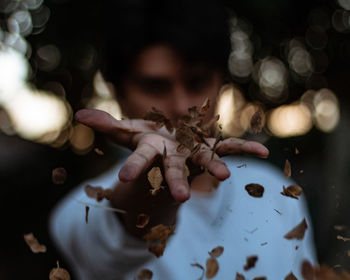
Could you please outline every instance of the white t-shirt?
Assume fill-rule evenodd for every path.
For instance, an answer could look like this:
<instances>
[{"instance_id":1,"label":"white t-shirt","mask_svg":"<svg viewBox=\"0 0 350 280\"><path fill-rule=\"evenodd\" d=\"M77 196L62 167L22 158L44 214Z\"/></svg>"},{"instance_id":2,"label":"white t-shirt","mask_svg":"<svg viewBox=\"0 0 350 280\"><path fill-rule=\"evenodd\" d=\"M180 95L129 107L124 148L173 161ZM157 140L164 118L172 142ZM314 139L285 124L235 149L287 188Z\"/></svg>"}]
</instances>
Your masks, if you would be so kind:
<instances>
[{"instance_id":1,"label":"white t-shirt","mask_svg":"<svg viewBox=\"0 0 350 280\"><path fill-rule=\"evenodd\" d=\"M271 280L282 280L292 271L299 280L302 260L308 260L312 263L317 263L313 240L312 228L304 198L295 199L281 195L283 185L287 186L294 183L283 176L282 172L265 161L242 157L225 157L224 160L231 173L230 178L220 184L217 190L209 194L192 191L190 200L184 203L180 208L174 234L169 239L163 256L159 258L148 252L146 243L127 234L113 212L90 207L88 225L85 221L85 207L76 200L98 204L93 200L88 198L84 192L84 186L88 183L110 189L116 183L120 166L116 166L101 176L83 184L68 195L56 208L51 216L50 225L51 234L56 244L70 263L76 278L85 280L94 279L135 279L136 273L144 267L153 271L153 279L161 280L198 279L203 272L198 268L190 264L198 263L205 267L208 252L218 246L224 246L224 253L218 258L219 270L214 279L234 279L237 272L242 274L248 279L264 276ZM305 218L309 226L302 240L287 240L283 236ZM262 198L251 197L245 189L246 184L257 183L263 185L265 190ZM245 272L246 258L253 255L259 256L255 266ZM103 201L101 205L109 206L109 201Z\"/></svg>"}]
</instances>

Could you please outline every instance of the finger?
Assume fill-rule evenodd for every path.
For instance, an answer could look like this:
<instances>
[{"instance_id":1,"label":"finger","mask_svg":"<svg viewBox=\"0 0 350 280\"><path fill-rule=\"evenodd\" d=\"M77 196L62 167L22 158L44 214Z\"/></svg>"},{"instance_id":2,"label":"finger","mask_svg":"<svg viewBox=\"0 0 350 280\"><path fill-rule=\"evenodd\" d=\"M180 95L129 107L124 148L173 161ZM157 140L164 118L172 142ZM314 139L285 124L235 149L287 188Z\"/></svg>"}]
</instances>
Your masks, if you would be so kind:
<instances>
[{"instance_id":1,"label":"finger","mask_svg":"<svg viewBox=\"0 0 350 280\"><path fill-rule=\"evenodd\" d=\"M190 195L190 189L187 180L188 179L184 180L185 164L186 157L173 155L165 158L164 161L164 165L165 177L167 182L169 186L170 191L175 200L179 202L183 202L189 199Z\"/></svg>"},{"instance_id":2,"label":"finger","mask_svg":"<svg viewBox=\"0 0 350 280\"><path fill-rule=\"evenodd\" d=\"M211 175L215 176L216 178L220 180L224 180L228 178L230 176L230 172L224 162L223 162L219 159L218 155L214 154L214 157L212 157L213 153L211 150L207 149L200 151L195 154L192 159L192 162L197 165L205 167Z\"/></svg>"},{"instance_id":3,"label":"finger","mask_svg":"<svg viewBox=\"0 0 350 280\"><path fill-rule=\"evenodd\" d=\"M269 154L269 150L263 145L257 142L253 141L249 141L237 138L228 138L223 141L218 143L216 148L215 151L220 157L223 156L233 154L248 154L255 155L262 158L267 158Z\"/></svg>"},{"instance_id":4,"label":"finger","mask_svg":"<svg viewBox=\"0 0 350 280\"><path fill-rule=\"evenodd\" d=\"M133 153L128 157L125 163L119 172L119 179L123 182L128 182L133 180L137 178L147 167L151 165L155 158L160 152L153 146L147 143L140 143Z\"/></svg>"}]
</instances>

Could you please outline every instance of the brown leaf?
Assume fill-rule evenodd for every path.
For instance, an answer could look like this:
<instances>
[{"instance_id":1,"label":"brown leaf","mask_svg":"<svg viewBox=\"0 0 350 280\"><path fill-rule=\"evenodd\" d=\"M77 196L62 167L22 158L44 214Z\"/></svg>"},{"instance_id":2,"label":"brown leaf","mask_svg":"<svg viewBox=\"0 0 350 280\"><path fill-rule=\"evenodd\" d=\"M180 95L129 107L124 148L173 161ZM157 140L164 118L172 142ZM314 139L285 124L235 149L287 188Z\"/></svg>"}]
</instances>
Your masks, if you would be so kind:
<instances>
[{"instance_id":1,"label":"brown leaf","mask_svg":"<svg viewBox=\"0 0 350 280\"><path fill-rule=\"evenodd\" d=\"M283 192L281 192L281 194L292 198L298 199L298 195L299 197L302 193L302 188L299 186L295 185L291 185L286 188L287 187L283 186Z\"/></svg>"},{"instance_id":2,"label":"brown leaf","mask_svg":"<svg viewBox=\"0 0 350 280\"><path fill-rule=\"evenodd\" d=\"M176 140L177 141L183 146L192 151L194 147L194 134L191 128L185 125L180 127L176 130L175 136Z\"/></svg>"},{"instance_id":3,"label":"brown leaf","mask_svg":"<svg viewBox=\"0 0 350 280\"><path fill-rule=\"evenodd\" d=\"M149 120L154 122L160 127L165 126L170 133L173 131L173 126L170 120L164 116L164 114L160 111L153 107L151 112L147 112L144 117L143 119L145 120Z\"/></svg>"},{"instance_id":4,"label":"brown leaf","mask_svg":"<svg viewBox=\"0 0 350 280\"><path fill-rule=\"evenodd\" d=\"M149 223L150 217L149 215L145 214L140 214L137 216L136 223L136 227L139 228L144 228Z\"/></svg>"},{"instance_id":5,"label":"brown leaf","mask_svg":"<svg viewBox=\"0 0 350 280\"><path fill-rule=\"evenodd\" d=\"M199 115L199 113L197 109L197 106L193 106L193 107L188 108L188 112L190 117L193 118L197 118Z\"/></svg>"},{"instance_id":6,"label":"brown leaf","mask_svg":"<svg viewBox=\"0 0 350 280\"><path fill-rule=\"evenodd\" d=\"M305 218L304 218L301 223L300 223L290 231L286 234L285 233L284 238L289 239L287 240L294 239L300 240L304 238L304 235L307 228L308 228Z\"/></svg>"},{"instance_id":7,"label":"brown leaf","mask_svg":"<svg viewBox=\"0 0 350 280\"><path fill-rule=\"evenodd\" d=\"M291 176L291 165L288 159L286 159L284 169L284 175L286 178L290 178Z\"/></svg>"},{"instance_id":8,"label":"brown leaf","mask_svg":"<svg viewBox=\"0 0 350 280\"><path fill-rule=\"evenodd\" d=\"M151 270L147 269L143 269L139 271L137 275L137 280L151 280L153 276L153 272Z\"/></svg>"},{"instance_id":9,"label":"brown leaf","mask_svg":"<svg viewBox=\"0 0 350 280\"><path fill-rule=\"evenodd\" d=\"M156 195L160 190L164 188L161 184L163 180L163 177L161 171L159 167L154 167L147 173L148 180L152 187L150 191L152 195Z\"/></svg>"},{"instance_id":10,"label":"brown leaf","mask_svg":"<svg viewBox=\"0 0 350 280\"><path fill-rule=\"evenodd\" d=\"M253 115L251 118L250 123L250 128L253 133L256 134L261 132L264 125L263 119L264 115L263 111L260 109L258 109Z\"/></svg>"},{"instance_id":11,"label":"brown leaf","mask_svg":"<svg viewBox=\"0 0 350 280\"><path fill-rule=\"evenodd\" d=\"M33 253L45 253L46 251L47 250L45 245L39 244L38 240L36 239L32 233L28 233L30 234L24 234L24 239L27 244Z\"/></svg>"},{"instance_id":12,"label":"brown leaf","mask_svg":"<svg viewBox=\"0 0 350 280\"><path fill-rule=\"evenodd\" d=\"M166 246L166 242L168 238L174 231L174 226L166 226L161 224L151 228L149 232L143 236L144 239L149 242L149 251L156 255L156 257L158 257L162 256Z\"/></svg>"},{"instance_id":13,"label":"brown leaf","mask_svg":"<svg viewBox=\"0 0 350 280\"><path fill-rule=\"evenodd\" d=\"M314 269L312 265L309 261L305 260L304 262L303 260L301 271L302 276L304 279L305 280L314 280Z\"/></svg>"},{"instance_id":14,"label":"brown leaf","mask_svg":"<svg viewBox=\"0 0 350 280\"><path fill-rule=\"evenodd\" d=\"M267 278L263 276L261 277L254 277L253 280L267 280Z\"/></svg>"},{"instance_id":15,"label":"brown leaf","mask_svg":"<svg viewBox=\"0 0 350 280\"><path fill-rule=\"evenodd\" d=\"M252 184L247 184L245 187L245 189L248 193L250 196L257 197L262 197L264 192L264 187L262 185L254 183L250 183Z\"/></svg>"},{"instance_id":16,"label":"brown leaf","mask_svg":"<svg viewBox=\"0 0 350 280\"><path fill-rule=\"evenodd\" d=\"M85 208L85 219L87 225L88 223L88 216L90 207L86 205Z\"/></svg>"},{"instance_id":17,"label":"brown leaf","mask_svg":"<svg viewBox=\"0 0 350 280\"><path fill-rule=\"evenodd\" d=\"M347 238L340 235L337 235L337 239L339 240L343 240L342 241L346 242L350 241L350 238Z\"/></svg>"},{"instance_id":18,"label":"brown leaf","mask_svg":"<svg viewBox=\"0 0 350 280\"><path fill-rule=\"evenodd\" d=\"M85 186L85 192L88 197L96 199L97 202L99 202L103 200L104 198L104 189L102 187L98 186L95 187L88 184L88 185Z\"/></svg>"},{"instance_id":19,"label":"brown leaf","mask_svg":"<svg viewBox=\"0 0 350 280\"><path fill-rule=\"evenodd\" d=\"M236 276L235 280L244 280L247 278L243 277L245 276L237 272L236 275Z\"/></svg>"},{"instance_id":20,"label":"brown leaf","mask_svg":"<svg viewBox=\"0 0 350 280\"><path fill-rule=\"evenodd\" d=\"M219 269L219 265L216 259L217 258L208 258L206 262L206 274L205 274L207 279L210 279L214 277L217 273Z\"/></svg>"},{"instance_id":21,"label":"brown leaf","mask_svg":"<svg viewBox=\"0 0 350 280\"><path fill-rule=\"evenodd\" d=\"M104 155L104 152L98 148L95 148L94 151L97 155L102 155L100 156Z\"/></svg>"},{"instance_id":22,"label":"brown leaf","mask_svg":"<svg viewBox=\"0 0 350 280\"><path fill-rule=\"evenodd\" d=\"M55 268L51 269L49 276L49 280L71 280L70 275L66 269L62 268L59 267L58 260L57 262L57 268Z\"/></svg>"},{"instance_id":23,"label":"brown leaf","mask_svg":"<svg viewBox=\"0 0 350 280\"><path fill-rule=\"evenodd\" d=\"M148 248L149 252L153 253L157 258L163 255L164 251L166 247L166 240L158 240L156 241L152 241L154 242L150 243Z\"/></svg>"},{"instance_id":24,"label":"brown leaf","mask_svg":"<svg viewBox=\"0 0 350 280\"><path fill-rule=\"evenodd\" d=\"M285 280L298 280L293 273L294 272L290 272L285 278Z\"/></svg>"},{"instance_id":25,"label":"brown leaf","mask_svg":"<svg viewBox=\"0 0 350 280\"><path fill-rule=\"evenodd\" d=\"M296 146L295 149L295 153L297 156L300 152Z\"/></svg>"},{"instance_id":26,"label":"brown leaf","mask_svg":"<svg viewBox=\"0 0 350 280\"><path fill-rule=\"evenodd\" d=\"M208 252L211 257L216 258L220 256L221 256L224 251L224 247L222 246L219 246L215 247L215 248L210 251L212 252Z\"/></svg>"},{"instance_id":27,"label":"brown leaf","mask_svg":"<svg viewBox=\"0 0 350 280\"><path fill-rule=\"evenodd\" d=\"M197 263L194 263L190 265L198 268L202 270L202 274L198 279L198 280L202 280L204 276L205 270L203 266L201 264Z\"/></svg>"},{"instance_id":28,"label":"brown leaf","mask_svg":"<svg viewBox=\"0 0 350 280\"><path fill-rule=\"evenodd\" d=\"M254 267L255 267L256 261L258 260L258 256L255 255L247 257L246 263L244 267L243 266L244 270L248 270Z\"/></svg>"},{"instance_id":29,"label":"brown leaf","mask_svg":"<svg viewBox=\"0 0 350 280\"><path fill-rule=\"evenodd\" d=\"M53 169L52 174L52 182L55 184L64 184L67 178L67 174L66 170L62 167L58 168Z\"/></svg>"},{"instance_id":30,"label":"brown leaf","mask_svg":"<svg viewBox=\"0 0 350 280\"><path fill-rule=\"evenodd\" d=\"M199 113L202 116L204 116L209 108L210 106L210 100L207 98L206 98L201 107Z\"/></svg>"}]
</instances>

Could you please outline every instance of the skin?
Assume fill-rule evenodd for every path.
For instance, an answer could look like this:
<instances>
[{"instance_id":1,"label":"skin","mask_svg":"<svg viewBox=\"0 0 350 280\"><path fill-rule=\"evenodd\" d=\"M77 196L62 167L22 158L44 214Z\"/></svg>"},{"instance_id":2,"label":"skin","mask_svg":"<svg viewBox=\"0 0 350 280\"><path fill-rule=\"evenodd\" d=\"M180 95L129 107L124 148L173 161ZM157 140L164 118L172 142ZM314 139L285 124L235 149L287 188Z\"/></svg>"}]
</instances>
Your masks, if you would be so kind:
<instances>
[{"instance_id":1,"label":"skin","mask_svg":"<svg viewBox=\"0 0 350 280\"><path fill-rule=\"evenodd\" d=\"M214 181L223 181L229 177L230 173L225 164L219 158L223 156L233 154L251 154L259 157L266 158L269 152L266 147L258 143L235 138L228 138L218 144L214 157L212 159L212 151L204 144L195 155L190 157L190 151L179 153L176 149L178 144L175 140L175 135L167 132L165 128L158 129L153 122L139 119L154 106L174 122L192 106L201 106L208 96L211 102L208 119L214 116L216 98L223 81L220 72L208 69L202 65L188 66L175 51L166 45L156 45L145 49L137 56L121 87L122 91L118 98L120 104L124 112L130 119L126 120L117 120L103 111L83 109L77 112L75 117L77 121L106 134L118 144L130 148L133 152L126 161L118 174L120 183L115 187L111 201L112 205L117 208L126 210L127 214L120 217L127 231L136 236L141 237L153 226L160 224L173 225L176 221L176 215L179 205L190 198L190 188L207 192L213 189ZM160 166L168 187L156 196L150 195L147 173L153 166ZM205 172L189 183L184 174L184 166L186 162L193 176L196 167L206 168L211 175ZM136 219L141 212L150 215L150 224L143 229L136 228ZM167 156L162 160L164 144L167 150ZM208 142L213 144L216 140L208 138ZM215 178L216 180L208 180L208 178Z\"/></svg>"}]
</instances>

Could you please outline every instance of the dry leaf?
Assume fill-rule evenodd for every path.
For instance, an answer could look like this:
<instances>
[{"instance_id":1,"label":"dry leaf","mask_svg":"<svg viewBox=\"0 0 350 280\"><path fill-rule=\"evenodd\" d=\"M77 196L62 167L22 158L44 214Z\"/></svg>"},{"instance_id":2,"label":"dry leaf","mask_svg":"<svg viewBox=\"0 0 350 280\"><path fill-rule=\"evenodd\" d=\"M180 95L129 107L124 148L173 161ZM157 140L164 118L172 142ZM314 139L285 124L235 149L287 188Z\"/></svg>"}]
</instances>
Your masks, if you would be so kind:
<instances>
[{"instance_id":1,"label":"dry leaf","mask_svg":"<svg viewBox=\"0 0 350 280\"><path fill-rule=\"evenodd\" d=\"M291 185L286 188L287 187L283 186L283 192L281 192L281 194L292 198L298 199L298 195L299 197L302 193L302 188L299 186L295 185Z\"/></svg>"},{"instance_id":2,"label":"dry leaf","mask_svg":"<svg viewBox=\"0 0 350 280\"><path fill-rule=\"evenodd\" d=\"M216 259L217 258L208 258L206 262L206 272L205 274L207 279L210 279L214 277L217 273L219 269L219 265Z\"/></svg>"},{"instance_id":3,"label":"dry leaf","mask_svg":"<svg viewBox=\"0 0 350 280\"><path fill-rule=\"evenodd\" d=\"M148 180L152 187L150 191L152 195L156 195L160 190L164 188L161 184L163 180L163 175L162 177L161 171L159 167L154 167L147 173Z\"/></svg>"},{"instance_id":4,"label":"dry leaf","mask_svg":"<svg viewBox=\"0 0 350 280\"><path fill-rule=\"evenodd\" d=\"M295 153L297 156L300 152L296 146L295 149Z\"/></svg>"},{"instance_id":5,"label":"dry leaf","mask_svg":"<svg viewBox=\"0 0 350 280\"><path fill-rule=\"evenodd\" d=\"M95 187L88 184L88 185L85 186L85 192L88 197L96 199L97 202L101 202L105 197L108 201L111 198L113 190L111 189L103 189L102 187L98 186Z\"/></svg>"},{"instance_id":6,"label":"dry leaf","mask_svg":"<svg viewBox=\"0 0 350 280\"><path fill-rule=\"evenodd\" d=\"M247 257L246 263L243 268L245 269L243 270L248 270L254 267L255 267L256 261L258 260L258 256L255 255Z\"/></svg>"},{"instance_id":7,"label":"dry leaf","mask_svg":"<svg viewBox=\"0 0 350 280\"><path fill-rule=\"evenodd\" d=\"M291 165L288 159L286 159L284 169L284 175L286 178L290 178L291 176Z\"/></svg>"},{"instance_id":8,"label":"dry leaf","mask_svg":"<svg viewBox=\"0 0 350 280\"><path fill-rule=\"evenodd\" d=\"M151 112L147 112L144 117L143 119L145 120L149 120L154 122L160 127L162 127L164 125L171 134L174 128L173 127L173 126L168 118L166 118L162 112L153 107Z\"/></svg>"},{"instance_id":9,"label":"dry leaf","mask_svg":"<svg viewBox=\"0 0 350 280\"><path fill-rule=\"evenodd\" d=\"M151 270L147 269L143 269L139 271L137 275L137 280L151 280L153 276L153 272Z\"/></svg>"},{"instance_id":10,"label":"dry leaf","mask_svg":"<svg viewBox=\"0 0 350 280\"><path fill-rule=\"evenodd\" d=\"M253 280L267 280L267 278L263 276L261 277L254 277Z\"/></svg>"},{"instance_id":11,"label":"dry leaf","mask_svg":"<svg viewBox=\"0 0 350 280\"><path fill-rule=\"evenodd\" d=\"M211 257L216 258L220 256L221 256L224 251L224 247L222 246L217 246L217 247L211 250L211 252L208 252Z\"/></svg>"},{"instance_id":12,"label":"dry leaf","mask_svg":"<svg viewBox=\"0 0 350 280\"><path fill-rule=\"evenodd\" d=\"M314 269L312 265L309 261L305 260L304 262L303 260L301 271L302 277L306 280L314 280Z\"/></svg>"},{"instance_id":13,"label":"dry leaf","mask_svg":"<svg viewBox=\"0 0 350 280\"><path fill-rule=\"evenodd\" d=\"M342 241L346 242L350 241L350 238L347 238L340 235L337 235L337 239L339 240L343 240Z\"/></svg>"},{"instance_id":14,"label":"dry leaf","mask_svg":"<svg viewBox=\"0 0 350 280\"><path fill-rule=\"evenodd\" d=\"M168 238L174 231L174 226L166 226L161 224L151 228L149 232L143 236L144 239L149 242L149 251L156 255L156 257L158 257L162 256L166 246L166 242Z\"/></svg>"},{"instance_id":15,"label":"dry leaf","mask_svg":"<svg viewBox=\"0 0 350 280\"><path fill-rule=\"evenodd\" d=\"M202 105L200 110L199 113L202 116L204 116L209 108L210 106L210 100L207 98L206 98Z\"/></svg>"},{"instance_id":16,"label":"dry leaf","mask_svg":"<svg viewBox=\"0 0 350 280\"><path fill-rule=\"evenodd\" d=\"M202 280L204 276L205 270L203 266L198 263L195 263L190 265L198 268L202 270L202 274L198 279L198 280Z\"/></svg>"},{"instance_id":17,"label":"dry leaf","mask_svg":"<svg viewBox=\"0 0 350 280\"><path fill-rule=\"evenodd\" d=\"M137 216L136 223L136 227L139 228L143 228L149 223L150 217L149 215L144 214L140 214Z\"/></svg>"},{"instance_id":18,"label":"dry leaf","mask_svg":"<svg viewBox=\"0 0 350 280\"><path fill-rule=\"evenodd\" d=\"M245 280L245 279L244 275L241 274L237 272L236 275L236 276L235 280Z\"/></svg>"},{"instance_id":19,"label":"dry leaf","mask_svg":"<svg viewBox=\"0 0 350 280\"><path fill-rule=\"evenodd\" d=\"M70 275L66 269L62 268L59 267L59 264L57 260L57 268L55 268L51 269L49 276L49 280L71 280Z\"/></svg>"},{"instance_id":20,"label":"dry leaf","mask_svg":"<svg viewBox=\"0 0 350 280\"><path fill-rule=\"evenodd\" d=\"M298 280L293 273L294 272L290 272L285 278L285 280Z\"/></svg>"},{"instance_id":21,"label":"dry leaf","mask_svg":"<svg viewBox=\"0 0 350 280\"><path fill-rule=\"evenodd\" d=\"M304 218L301 223L300 223L285 235L284 234L284 238L289 239L287 240L294 239L300 240L304 238L304 235L307 228L308 228L305 218Z\"/></svg>"},{"instance_id":22,"label":"dry leaf","mask_svg":"<svg viewBox=\"0 0 350 280\"><path fill-rule=\"evenodd\" d=\"M88 223L88 216L90 207L86 205L85 208L85 219L87 225Z\"/></svg>"},{"instance_id":23,"label":"dry leaf","mask_svg":"<svg viewBox=\"0 0 350 280\"><path fill-rule=\"evenodd\" d=\"M261 132L264 125L263 119L264 115L262 110L260 109L258 109L253 115L251 118L250 122L250 126L251 130L254 134L260 133Z\"/></svg>"},{"instance_id":24,"label":"dry leaf","mask_svg":"<svg viewBox=\"0 0 350 280\"><path fill-rule=\"evenodd\" d=\"M175 135L176 141L177 141L183 146L192 151L194 147L194 134L191 128L187 126L183 125L177 129Z\"/></svg>"},{"instance_id":25,"label":"dry leaf","mask_svg":"<svg viewBox=\"0 0 350 280\"><path fill-rule=\"evenodd\" d=\"M64 184L64 181L65 183L67 177L67 173L65 169L62 167L58 168L53 169L52 174L52 182L55 184Z\"/></svg>"},{"instance_id":26,"label":"dry leaf","mask_svg":"<svg viewBox=\"0 0 350 280\"><path fill-rule=\"evenodd\" d=\"M45 253L46 251L47 250L45 245L39 244L38 240L35 237L32 233L28 233L30 234L24 234L24 239L27 244L33 253Z\"/></svg>"},{"instance_id":27,"label":"dry leaf","mask_svg":"<svg viewBox=\"0 0 350 280\"><path fill-rule=\"evenodd\" d=\"M253 183L246 185L245 188L249 195L255 197L262 197L264 192L264 187L262 185L254 183Z\"/></svg>"},{"instance_id":28,"label":"dry leaf","mask_svg":"<svg viewBox=\"0 0 350 280\"><path fill-rule=\"evenodd\" d=\"M95 148L94 151L97 155L102 155L100 156L104 155L104 152L101 150L97 148Z\"/></svg>"}]
</instances>

